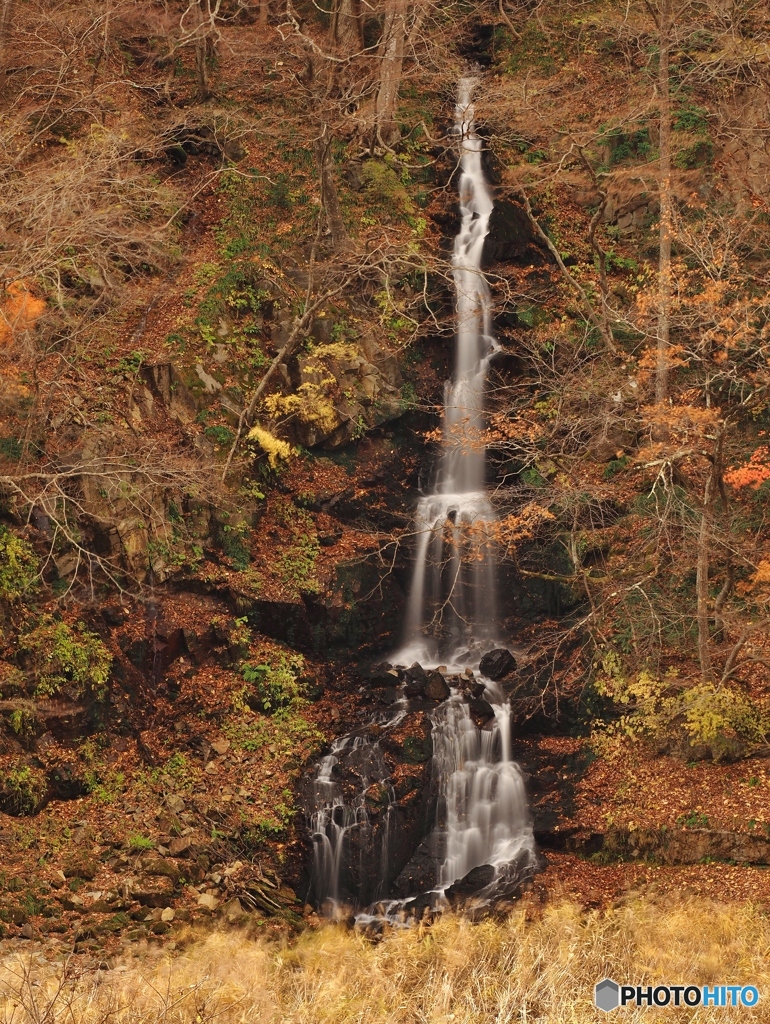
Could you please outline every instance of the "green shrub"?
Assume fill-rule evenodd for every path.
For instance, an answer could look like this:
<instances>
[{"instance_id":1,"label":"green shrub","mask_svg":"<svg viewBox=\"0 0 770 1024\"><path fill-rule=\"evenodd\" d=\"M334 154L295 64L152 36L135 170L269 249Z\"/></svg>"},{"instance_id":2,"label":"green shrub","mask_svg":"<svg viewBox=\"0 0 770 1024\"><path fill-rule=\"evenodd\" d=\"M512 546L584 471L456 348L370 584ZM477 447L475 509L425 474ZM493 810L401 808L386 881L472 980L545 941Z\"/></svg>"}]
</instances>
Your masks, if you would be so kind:
<instances>
[{"instance_id":1,"label":"green shrub","mask_svg":"<svg viewBox=\"0 0 770 1024\"><path fill-rule=\"evenodd\" d=\"M713 143L707 139L701 139L677 152L674 156L674 163L676 167L685 170L712 165L715 155L715 149Z\"/></svg>"},{"instance_id":2,"label":"green shrub","mask_svg":"<svg viewBox=\"0 0 770 1024\"><path fill-rule=\"evenodd\" d=\"M709 112L704 108L689 104L682 107L674 113L672 121L673 126L676 130L700 134L707 134L709 125Z\"/></svg>"},{"instance_id":3,"label":"green shrub","mask_svg":"<svg viewBox=\"0 0 770 1024\"><path fill-rule=\"evenodd\" d=\"M670 671L661 680L645 669L628 677L624 674L619 656L613 652L606 652L601 661L599 674L594 684L596 692L610 700L620 714L614 721L597 725L593 740L601 746L616 739L648 740L658 747L691 758L710 757L717 761L741 756L754 744L765 744L770 725L770 718L734 684L720 685L709 682L691 682L678 679L676 671Z\"/></svg>"},{"instance_id":4,"label":"green shrub","mask_svg":"<svg viewBox=\"0 0 770 1024\"><path fill-rule=\"evenodd\" d=\"M63 622L46 617L35 629L19 638L19 648L28 654L28 668L35 681L37 695L47 697L60 693L75 701L87 694L98 700L103 700L107 693L107 682L112 662L112 656L98 636L87 629L81 621L72 627Z\"/></svg>"},{"instance_id":5,"label":"green shrub","mask_svg":"<svg viewBox=\"0 0 770 1024\"><path fill-rule=\"evenodd\" d=\"M26 737L32 734L36 717L33 707L19 707L12 711L9 718L9 724L14 733L18 736L22 737Z\"/></svg>"},{"instance_id":6,"label":"green shrub","mask_svg":"<svg viewBox=\"0 0 770 1024\"><path fill-rule=\"evenodd\" d=\"M45 775L40 769L35 769L28 766L11 767L4 773L0 773L0 809L10 814L22 816L31 815L40 809L44 801L47 790L47 785Z\"/></svg>"},{"instance_id":7,"label":"green shrub","mask_svg":"<svg viewBox=\"0 0 770 1024\"><path fill-rule=\"evenodd\" d=\"M249 685L250 689L244 696L246 702L254 709L269 714L296 703L305 697L304 685L300 683L297 673L302 671L302 659L281 656L276 665L247 663L243 665L241 672L245 682Z\"/></svg>"},{"instance_id":8,"label":"green shrub","mask_svg":"<svg viewBox=\"0 0 770 1024\"><path fill-rule=\"evenodd\" d=\"M31 545L17 536L5 527L0 525L0 598L8 602L15 602L38 587L39 561Z\"/></svg>"},{"instance_id":9,"label":"green shrub","mask_svg":"<svg viewBox=\"0 0 770 1024\"><path fill-rule=\"evenodd\" d=\"M282 583L290 593L292 597L298 597L303 593L317 593L319 589L319 583L316 576L316 565L320 550L320 545L316 537L306 534L299 534L292 545L286 549L277 561L277 571Z\"/></svg>"},{"instance_id":10,"label":"green shrub","mask_svg":"<svg viewBox=\"0 0 770 1024\"><path fill-rule=\"evenodd\" d=\"M633 132L626 132L619 128L612 129L602 132L601 141L607 144L610 149L609 165L612 166L630 159L645 160L649 158L652 150L649 129L645 127Z\"/></svg>"}]
</instances>

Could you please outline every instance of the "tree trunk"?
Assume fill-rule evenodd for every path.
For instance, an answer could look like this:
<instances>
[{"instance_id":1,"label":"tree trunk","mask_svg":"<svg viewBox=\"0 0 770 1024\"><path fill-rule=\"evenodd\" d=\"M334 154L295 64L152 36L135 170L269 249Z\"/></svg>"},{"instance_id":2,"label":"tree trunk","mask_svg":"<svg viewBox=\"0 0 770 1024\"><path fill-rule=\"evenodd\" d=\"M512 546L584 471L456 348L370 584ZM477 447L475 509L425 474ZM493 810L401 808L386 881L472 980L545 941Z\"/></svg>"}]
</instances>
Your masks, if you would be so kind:
<instances>
[{"instance_id":1,"label":"tree trunk","mask_svg":"<svg viewBox=\"0 0 770 1024\"><path fill-rule=\"evenodd\" d=\"M695 593L697 600L698 658L700 665L700 674L705 682L710 683L714 681L714 672L712 668L712 658L709 641L709 547L712 537L712 529L714 493L719 467L716 460L703 489L703 509L700 515L700 528L698 532L697 563L697 572L695 580Z\"/></svg>"},{"instance_id":2,"label":"tree trunk","mask_svg":"<svg viewBox=\"0 0 770 1024\"><path fill-rule=\"evenodd\" d=\"M12 29L15 0L0 0L0 101L4 100L8 87L7 75L9 54L9 45Z\"/></svg>"},{"instance_id":3,"label":"tree trunk","mask_svg":"<svg viewBox=\"0 0 770 1024\"><path fill-rule=\"evenodd\" d=\"M360 52L363 48L363 23L360 0L336 0L332 25L335 47L339 53L350 56Z\"/></svg>"},{"instance_id":4,"label":"tree trunk","mask_svg":"<svg viewBox=\"0 0 770 1024\"><path fill-rule=\"evenodd\" d=\"M321 187L321 203L325 213L334 248L342 250L350 247L350 240L345 227L339 203L333 172L333 161L331 151L332 139L328 131L328 125L324 125L323 133L314 141L314 149L319 171Z\"/></svg>"},{"instance_id":5,"label":"tree trunk","mask_svg":"<svg viewBox=\"0 0 770 1024\"><path fill-rule=\"evenodd\" d=\"M260 0L259 11L259 24L263 25L267 25L269 13L269 0Z\"/></svg>"},{"instance_id":6,"label":"tree trunk","mask_svg":"<svg viewBox=\"0 0 770 1024\"><path fill-rule=\"evenodd\" d=\"M390 146L400 137L400 131L395 122L395 116L403 67L406 32L407 9L408 5L407 0L390 0L386 7L384 27L378 55L380 62L379 82L375 105L376 134L382 145Z\"/></svg>"},{"instance_id":7,"label":"tree trunk","mask_svg":"<svg viewBox=\"0 0 770 1024\"><path fill-rule=\"evenodd\" d=\"M660 181L659 188L660 210L659 247L659 301L657 336L656 380L656 403L664 403L668 398L668 384L671 296L672 292L671 269L671 249L673 214L671 186L671 153L670 132L671 128L670 89L671 0L660 0L659 29L659 107L660 129Z\"/></svg>"},{"instance_id":8,"label":"tree trunk","mask_svg":"<svg viewBox=\"0 0 770 1024\"><path fill-rule=\"evenodd\" d=\"M211 96L208 80L207 58L209 51L208 28L203 8L204 0L198 0L196 7L197 29L194 43L198 100L203 102Z\"/></svg>"}]
</instances>

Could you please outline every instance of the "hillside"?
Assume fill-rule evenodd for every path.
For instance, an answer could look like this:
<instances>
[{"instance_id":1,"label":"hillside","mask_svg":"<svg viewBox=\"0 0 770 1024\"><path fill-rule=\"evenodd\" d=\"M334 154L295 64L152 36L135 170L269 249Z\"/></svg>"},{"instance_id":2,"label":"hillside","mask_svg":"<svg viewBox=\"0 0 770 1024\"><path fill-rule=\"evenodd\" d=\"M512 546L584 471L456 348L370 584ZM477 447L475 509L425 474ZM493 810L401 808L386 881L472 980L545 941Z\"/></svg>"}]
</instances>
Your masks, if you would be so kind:
<instances>
[{"instance_id":1,"label":"hillside","mask_svg":"<svg viewBox=\"0 0 770 1024\"><path fill-rule=\"evenodd\" d=\"M318 924L309 811L319 761L348 733L382 754L381 775L362 797L375 840L360 840L362 864L398 817L388 883L418 859L435 816L435 710L452 688L461 687L480 733L494 710L451 666L435 684L390 663L401 644L419 535L414 510L437 479L446 381L454 374L455 302L452 250L459 229L456 82L472 73L484 171L495 199L481 261L491 292L497 349L488 362L485 424L463 440L485 454L494 525L479 549L495 551L501 638L518 665L503 682L543 869L526 887L534 916L557 894L603 909L632 889L767 902L762 868L770 862L770 631L768 240L770 22L761 5L585 2L328 4L40 0L0 6L2 139L0 349L0 933L99 958L138 943L173 943L186 922L259 926L271 934ZM338 770L347 794L371 777L351 759ZM374 861L356 875L357 893L377 894ZM388 724L400 692L414 699L404 720ZM436 636L448 635L449 613L432 609Z\"/></svg>"}]
</instances>

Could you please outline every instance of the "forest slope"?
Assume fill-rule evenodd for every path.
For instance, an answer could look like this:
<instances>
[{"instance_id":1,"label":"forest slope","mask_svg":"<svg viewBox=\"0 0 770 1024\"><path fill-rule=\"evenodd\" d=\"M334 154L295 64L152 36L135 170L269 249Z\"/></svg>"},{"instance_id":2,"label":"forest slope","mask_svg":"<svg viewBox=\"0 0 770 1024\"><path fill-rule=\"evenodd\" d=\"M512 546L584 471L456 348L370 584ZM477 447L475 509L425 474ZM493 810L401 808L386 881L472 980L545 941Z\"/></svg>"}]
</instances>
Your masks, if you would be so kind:
<instances>
[{"instance_id":1,"label":"forest slope","mask_svg":"<svg viewBox=\"0 0 770 1024\"><path fill-rule=\"evenodd\" d=\"M521 665L517 755L530 773L536 832L570 883L590 903L615 897L572 870L571 852L622 863L612 893L637 871L635 862L770 859L767 504L770 482L767 332L768 20L761 5L647 4L381 4L363 17L357 4L170 4L41 2L0 5L3 129L0 451L0 814L7 851L2 925L10 935L66 934L88 953L126 941L167 941L184 917L252 911L297 925L305 912L308 852L300 786L322 748L391 699L371 669L399 640L411 554L411 513L436 451L443 381L448 377L453 328L449 242L456 226L456 145L450 131L456 79L471 66L481 79L477 102L497 203L485 254L501 346L490 385L487 445L499 522L505 626ZM730 895L752 895L757 873L748 867ZM425 762L403 757L402 774L416 780Z\"/></svg>"}]
</instances>

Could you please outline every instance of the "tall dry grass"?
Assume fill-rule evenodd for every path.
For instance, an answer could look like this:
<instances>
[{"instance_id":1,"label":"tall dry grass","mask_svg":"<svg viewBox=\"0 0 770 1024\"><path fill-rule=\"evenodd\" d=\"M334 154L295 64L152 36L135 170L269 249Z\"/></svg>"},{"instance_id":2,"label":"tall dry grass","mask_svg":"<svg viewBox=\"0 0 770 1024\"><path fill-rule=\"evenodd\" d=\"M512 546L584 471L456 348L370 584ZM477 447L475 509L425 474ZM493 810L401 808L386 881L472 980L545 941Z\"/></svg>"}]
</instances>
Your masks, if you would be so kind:
<instances>
[{"instance_id":1,"label":"tall dry grass","mask_svg":"<svg viewBox=\"0 0 770 1024\"><path fill-rule=\"evenodd\" d=\"M426 931L408 930L391 934L378 944L333 926L306 933L287 945L249 939L242 933L218 931L192 943L185 951L162 957L133 957L110 971L67 976L67 965L52 965L28 952L0 960L0 1020L5 1024L303 1024L499 1024L512 1021L569 1024L611 1019L592 1006L593 983L606 976L635 983L753 983L762 996L754 1009L625 1009L616 1012L625 1024L631 1021L770 1021L770 919L753 905L721 905L694 898L659 904L639 899L605 912L586 912L568 902L547 907L541 917L528 922L523 908L502 922L473 923L448 916Z\"/></svg>"}]
</instances>

